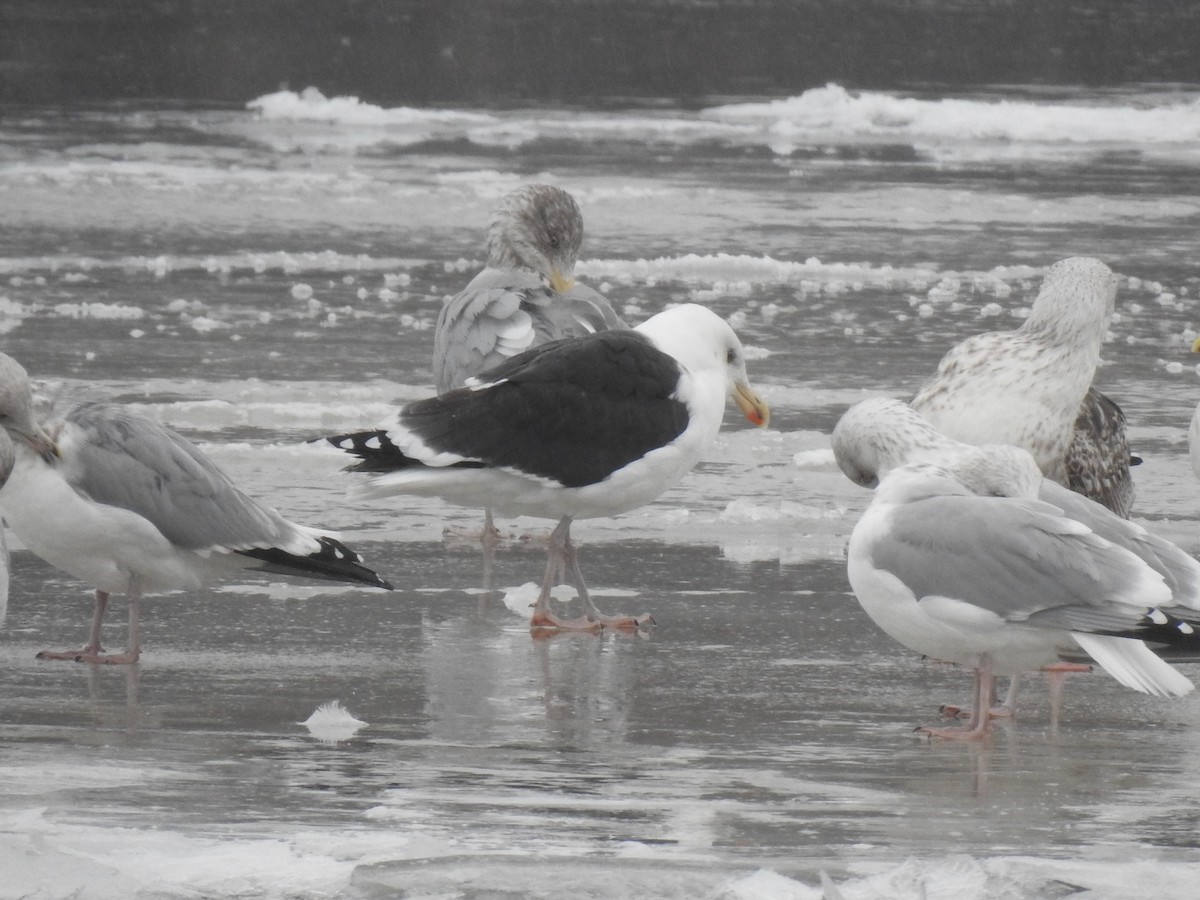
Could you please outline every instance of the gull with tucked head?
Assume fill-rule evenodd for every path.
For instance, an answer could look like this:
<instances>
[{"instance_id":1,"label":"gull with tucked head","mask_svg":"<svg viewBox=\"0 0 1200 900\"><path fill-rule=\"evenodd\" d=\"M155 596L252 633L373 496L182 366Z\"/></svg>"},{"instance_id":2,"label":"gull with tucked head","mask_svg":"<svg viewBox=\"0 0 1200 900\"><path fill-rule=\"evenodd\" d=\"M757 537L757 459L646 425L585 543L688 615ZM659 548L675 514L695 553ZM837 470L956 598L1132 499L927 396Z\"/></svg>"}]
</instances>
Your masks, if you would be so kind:
<instances>
[{"instance_id":1,"label":"gull with tucked head","mask_svg":"<svg viewBox=\"0 0 1200 900\"><path fill-rule=\"evenodd\" d=\"M851 409L835 429L834 452L843 471L860 483L879 482L874 498L852 533L846 566L850 583L865 611L887 634L917 653L967 666L977 673L972 722L966 729L925 729L940 736L977 738L985 734L995 675L1019 675L1057 662L1065 654L1085 652L1126 687L1160 696L1180 696L1193 690L1191 682L1153 653L1146 643L1200 648L1196 563L1172 544L1157 539L1095 503L1045 479L1027 450L1007 445L968 446L940 436L912 410L896 401L868 401Z\"/></svg>"},{"instance_id":2,"label":"gull with tucked head","mask_svg":"<svg viewBox=\"0 0 1200 900\"><path fill-rule=\"evenodd\" d=\"M81 650L41 653L39 658L125 664L137 662L140 655L140 601L144 592L193 588L244 569L391 588L330 532L293 523L241 491L193 444L175 432L133 412L109 403L76 403L46 421L34 421L31 386L24 368L10 357L0 353L0 423L16 450L12 471L0 491L0 514L25 546L46 561L95 587L95 611L88 641ZM125 654L105 654L101 645L101 625L111 592L129 596L129 636Z\"/></svg>"}]
</instances>

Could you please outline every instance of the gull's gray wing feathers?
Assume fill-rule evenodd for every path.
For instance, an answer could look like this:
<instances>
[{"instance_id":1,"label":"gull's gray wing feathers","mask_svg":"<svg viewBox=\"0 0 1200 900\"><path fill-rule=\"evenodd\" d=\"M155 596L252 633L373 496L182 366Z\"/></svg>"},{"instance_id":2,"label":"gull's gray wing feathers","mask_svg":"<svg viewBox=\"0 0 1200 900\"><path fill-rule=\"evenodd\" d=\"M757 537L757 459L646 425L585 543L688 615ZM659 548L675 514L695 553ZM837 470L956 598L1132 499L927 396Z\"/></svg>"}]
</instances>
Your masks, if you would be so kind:
<instances>
[{"instance_id":1,"label":"gull's gray wing feathers","mask_svg":"<svg viewBox=\"0 0 1200 900\"><path fill-rule=\"evenodd\" d=\"M247 496L191 443L177 433L142 416L108 404L92 403L73 408L63 420L59 439L63 449L62 475L72 487L99 503L126 509L147 518L175 547L195 551L277 547L291 551L297 540L309 538L308 532ZM299 552L312 552L312 548L299 548Z\"/></svg>"},{"instance_id":2,"label":"gull's gray wing feathers","mask_svg":"<svg viewBox=\"0 0 1200 900\"><path fill-rule=\"evenodd\" d=\"M1129 550L1135 554L1163 577L1173 594L1173 604L1200 610L1200 563L1174 543L1152 533L1137 523L1110 512L1107 508L1076 491L1046 479L1040 485L1039 498L1060 509L1070 518L1083 523L1101 537Z\"/></svg>"},{"instance_id":3,"label":"gull's gray wing feathers","mask_svg":"<svg viewBox=\"0 0 1200 900\"><path fill-rule=\"evenodd\" d=\"M953 495L930 497L896 508L889 517L888 540L872 547L872 564L897 576L918 599L943 596L987 610L1007 622L1084 631L1121 630L1141 622L1147 608L1167 595L1160 578L1133 554L1107 541L1084 526L1061 515L1058 509L1040 500ZM1146 591L1147 584L1160 586L1158 591Z\"/></svg>"},{"instance_id":4,"label":"gull's gray wing feathers","mask_svg":"<svg viewBox=\"0 0 1200 900\"><path fill-rule=\"evenodd\" d=\"M625 326L604 297L588 287L576 284L563 294L556 293L536 275L515 270L488 269L481 273L459 294L447 301L440 312L435 331L433 362L434 381L438 394L462 386L467 378L477 375L530 348L547 342Z\"/></svg>"}]
</instances>

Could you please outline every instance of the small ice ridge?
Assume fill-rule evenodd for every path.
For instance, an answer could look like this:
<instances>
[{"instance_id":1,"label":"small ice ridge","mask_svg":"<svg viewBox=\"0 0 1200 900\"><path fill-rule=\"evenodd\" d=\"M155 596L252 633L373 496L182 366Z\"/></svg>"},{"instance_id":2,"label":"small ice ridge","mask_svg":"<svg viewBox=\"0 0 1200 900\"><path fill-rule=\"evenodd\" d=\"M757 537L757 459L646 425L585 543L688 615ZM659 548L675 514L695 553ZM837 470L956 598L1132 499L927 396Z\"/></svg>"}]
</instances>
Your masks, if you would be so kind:
<instances>
[{"instance_id":1,"label":"small ice ridge","mask_svg":"<svg viewBox=\"0 0 1200 900\"><path fill-rule=\"evenodd\" d=\"M480 145L514 149L549 138L573 140L586 144L601 140L693 146L712 144L764 146L782 157L830 146L909 147L925 158L952 161L1004 158L1077 156L1080 151L1104 152L1113 147L1137 147L1142 152L1193 155L1200 140L1200 106L1192 92L1173 89L1112 96L1088 103L1014 96L910 96L900 92L852 91L833 82L788 98L714 106L696 113L681 110L669 115L649 116L623 111L570 112L569 117L537 109L518 109L496 114L445 108L380 107L353 96L327 96L315 87L274 92L252 99L246 106L261 122L308 123L357 130L353 144L387 143L409 145L432 139L465 139ZM321 135L299 134L297 140L321 141Z\"/></svg>"},{"instance_id":2,"label":"small ice ridge","mask_svg":"<svg viewBox=\"0 0 1200 900\"><path fill-rule=\"evenodd\" d=\"M357 732L369 723L355 718L337 699L323 703L301 724L307 727L312 736L323 743L335 744L352 738Z\"/></svg>"}]
</instances>

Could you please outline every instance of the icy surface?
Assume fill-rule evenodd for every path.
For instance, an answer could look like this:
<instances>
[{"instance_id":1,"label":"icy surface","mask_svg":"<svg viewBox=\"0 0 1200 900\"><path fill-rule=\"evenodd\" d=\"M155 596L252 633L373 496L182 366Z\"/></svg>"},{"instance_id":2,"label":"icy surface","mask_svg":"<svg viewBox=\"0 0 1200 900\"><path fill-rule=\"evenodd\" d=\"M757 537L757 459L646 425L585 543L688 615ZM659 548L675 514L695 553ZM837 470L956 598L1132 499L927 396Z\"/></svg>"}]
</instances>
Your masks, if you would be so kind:
<instances>
[{"instance_id":1,"label":"icy surface","mask_svg":"<svg viewBox=\"0 0 1200 900\"><path fill-rule=\"evenodd\" d=\"M1196 363L1197 94L1189 90L1032 93L1009 89L952 96L849 91L833 84L787 100L646 111L387 109L313 89L264 95L243 110L93 109L72 117L19 109L0 118L0 349L20 359L51 394L113 397L186 433L244 488L299 521L333 527L398 587L395 592L251 578L145 601L142 664L133 672L35 661L36 651L80 645L91 613L89 590L13 545L11 590L0 639L0 898L712 897L721 900L1126 897L1192 898L1200 867L1197 826L1200 700L1159 701L1132 694L1098 673L1070 679L1060 728L1051 730L1046 687L1031 677L1018 716L981 749L925 743L911 734L946 702L964 700L964 673L910 657L875 630L848 593L845 540L869 497L837 471L827 436L845 406L869 395L909 396L952 343L979 330L1014 327L1028 310L1044 266L1067 255L1100 256L1122 279L1099 385L1124 407L1137 452L1137 520L1194 552L1200 487L1188 463L1186 429L1200 397ZM676 302L705 302L743 335L752 379L775 411L771 430L753 430L733 412L706 461L653 504L620 517L575 523L583 569L603 610L654 615L650 633L532 639L525 622L543 572L547 521L507 520L490 592L474 539L481 513L425 500L362 503L350 497L341 454L305 440L385 421L396 405L430 394L431 329L441 305L480 267L489 208L506 191L533 178L561 184L580 200L588 230L578 273L635 323ZM114 600L105 634L122 644L122 601Z\"/></svg>"}]
</instances>

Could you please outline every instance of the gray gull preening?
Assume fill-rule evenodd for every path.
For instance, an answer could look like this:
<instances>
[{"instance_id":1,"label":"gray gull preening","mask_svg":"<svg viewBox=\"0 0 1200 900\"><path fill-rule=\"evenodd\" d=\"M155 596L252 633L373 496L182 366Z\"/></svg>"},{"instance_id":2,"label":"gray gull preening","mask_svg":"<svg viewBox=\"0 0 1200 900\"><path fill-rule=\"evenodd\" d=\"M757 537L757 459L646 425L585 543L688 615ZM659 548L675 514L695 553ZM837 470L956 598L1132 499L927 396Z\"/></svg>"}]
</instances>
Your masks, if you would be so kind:
<instances>
[{"instance_id":1,"label":"gray gull preening","mask_svg":"<svg viewBox=\"0 0 1200 900\"><path fill-rule=\"evenodd\" d=\"M911 407L896 399L872 398L851 406L837 423L831 440L836 462L851 481L872 488L893 469L910 463L949 463L973 447L942 435ZM1120 516L1103 505L1044 477L1038 485L1038 498L1063 510L1066 515L1085 524L1101 537L1137 555L1162 576L1172 591L1172 605L1200 611L1200 563L1177 545ZM1007 697L997 714L1015 713L1019 678L1014 675ZM1047 669L1052 690L1057 695L1060 674L1074 669L1069 662Z\"/></svg>"},{"instance_id":2,"label":"gray gull preening","mask_svg":"<svg viewBox=\"0 0 1200 900\"><path fill-rule=\"evenodd\" d=\"M17 537L36 555L95 588L95 613L88 641L81 650L38 654L43 658L105 663L135 663L139 657L140 599L145 592L197 588L206 581L244 569L391 588L332 534L291 522L243 493L188 440L151 420L108 403L85 403L72 406L61 416L34 423L31 390L25 370L11 358L0 353L0 420L17 449L13 472L0 492L0 512ZM129 596L129 635L125 654L104 654L100 642L101 624L110 594L121 592Z\"/></svg>"},{"instance_id":3,"label":"gray gull preening","mask_svg":"<svg viewBox=\"0 0 1200 900\"><path fill-rule=\"evenodd\" d=\"M869 506L851 534L846 567L852 589L870 618L887 634L917 653L967 666L976 672L972 722L964 729L923 729L941 737L978 738L986 733L988 704L996 675L1016 675L1055 663L1064 652L1083 650L1123 685L1156 696L1179 697L1195 689L1190 681L1151 651L1144 642L1200 645L1198 618L1170 611L1174 595L1161 574L1132 552L1104 538L1060 508L1037 498L1044 478L1030 454L1017 446L986 445L969 449L949 463L913 463L893 469L883 477Z\"/></svg>"},{"instance_id":4,"label":"gray gull preening","mask_svg":"<svg viewBox=\"0 0 1200 900\"><path fill-rule=\"evenodd\" d=\"M574 519L617 515L651 502L691 470L715 440L729 396L754 425L767 425L770 410L749 386L740 340L725 321L702 305L686 304L662 312L631 330L615 330L552 342L526 352L467 382L468 386L406 405L387 428L325 439L362 460L351 469L370 475L363 492L371 498L402 494L437 496L457 505L489 507L506 514L544 517L559 521L551 535L549 561L530 624L554 628L637 627L641 618L602 616L593 605L578 566L569 531ZM571 623L553 616L548 608L550 592L562 570L586 606L586 618Z\"/></svg>"},{"instance_id":5,"label":"gray gull preening","mask_svg":"<svg viewBox=\"0 0 1200 900\"><path fill-rule=\"evenodd\" d=\"M866 487L875 487L893 468L914 463L951 463L974 446L942 435L919 413L898 399L872 398L850 406L835 427L832 437L834 456L843 473L851 480ZM1043 477L1037 484L1038 498L1059 508L1069 517L1081 522L1105 539L1135 554L1162 575L1172 592L1172 605L1200 611L1200 562L1177 545L1150 532L1146 528L1115 513L1100 503Z\"/></svg>"},{"instance_id":6,"label":"gray gull preening","mask_svg":"<svg viewBox=\"0 0 1200 900\"><path fill-rule=\"evenodd\" d=\"M1109 268L1097 259L1079 257L1062 260L1049 267L1026 321L1017 330L979 334L953 347L942 359L935 374L910 402L940 432L971 444L1004 443L1027 448L1047 477L1085 493L1126 517L1132 502L1130 457L1123 416L1118 406L1091 387L1115 301L1117 280Z\"/></svg>"},{"instance_id":7,"label":"gray gull preening","mask_svg":"<svg viewBox=\"0 0 1200 900\"><path fill-rule=\"evenodd\" d=\"M574 281L573 273L583 238L582 216L574 198L565 190L546 184L530 184L506 196L494 213L488 234L486 267L458 294L445 302L439 314L434 335L433 370L435 387L439 394L464 385L466 380L530 348L557 339L626 327L603 295Z\"/></svg>"},{"instance_id":8,"label":"gray gull preening","mask_svg":"<svg viewBox=\"0 0 1200 900\"><path fill-rule=\"evenodd\" d=\"M570 192L547 184L530 184L508 194L494 212L487 235L487 265L460 293L444 302L436 323L432 366L437 394L463 386L469 379L528 349L552 341L626 326L601 294L574 281L573 272L583 240L582 214ZM486 513L482 538L489 553L496 539L490 508Z\"/></svg>"}]
</instances>

